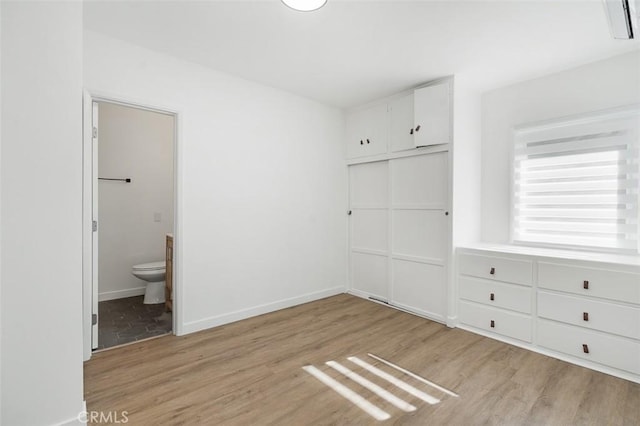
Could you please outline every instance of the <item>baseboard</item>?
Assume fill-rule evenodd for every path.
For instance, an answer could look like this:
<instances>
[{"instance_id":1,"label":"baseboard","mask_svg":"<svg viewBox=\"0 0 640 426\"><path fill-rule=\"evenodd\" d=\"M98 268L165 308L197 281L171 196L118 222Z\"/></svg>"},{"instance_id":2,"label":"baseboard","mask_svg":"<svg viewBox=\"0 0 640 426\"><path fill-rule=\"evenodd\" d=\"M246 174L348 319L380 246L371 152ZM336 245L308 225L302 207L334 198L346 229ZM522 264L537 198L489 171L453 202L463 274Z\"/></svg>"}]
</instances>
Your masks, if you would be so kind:
<instances>
[{"instance_id":1,"label":"baseboard","mask_svg":"<svg viewBox=\"0 0 640 426\"><path fill-rule=\"evenodd\" d=\"M196 321L184 323L182 330L182 335L191 333L234 322L256 316L310 302L324 298L345 293L345 286L340 286L295 297L257 306L251 308L211 317Z\"/></svg>"},{"instance_id":2,"label":"baseboard","mask_svg":"<svg viewBox=\"0 0 640 426\"><path fill-rule=\"evenodd\" d=\"M538 346L532 343L520 341L516 339L505 337L480 329L464 324L459 324L456 328L508 344L553 358L576 365L640 384L640 377L632 373L616 369L603 365L567 355Z\"/></svg>"},{"instance_id":3,"label":"baseboard","mask_svg":"<svg viewBox=\"0 0 640 426\"><path fill-rule=\"evenodd\" d=\"M447 318L446 325L451 328L456 328L459 323L459 319L457 315L455 316L447 316Z\"/></svg>"},{"instance_id":4,"label":"baseboard","mask_svg":"<svg viewBox=\"0 0 640 426\"><path fill-rule=\"evenodd\" d=\"M118 299L137 296L144 295L146 287L142 286L144 287L140 287L128 289L112 291L99 293L98 298L99 301L105 301Z\"/></svg>"}]
</instances>

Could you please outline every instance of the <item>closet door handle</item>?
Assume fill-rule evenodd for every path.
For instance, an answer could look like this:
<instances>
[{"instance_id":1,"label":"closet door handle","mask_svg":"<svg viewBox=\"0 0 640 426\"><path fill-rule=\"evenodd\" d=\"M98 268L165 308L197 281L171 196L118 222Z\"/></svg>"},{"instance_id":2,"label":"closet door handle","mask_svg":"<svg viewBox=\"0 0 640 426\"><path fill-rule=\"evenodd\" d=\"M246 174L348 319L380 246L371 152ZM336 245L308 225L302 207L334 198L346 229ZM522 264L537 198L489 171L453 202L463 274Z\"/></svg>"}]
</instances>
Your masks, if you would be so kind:
<instances>
[{"instance_id":1,"label":"closet door handle","mask_svg":"<svg viewBox=\"0 0 640 426\"><path fill-rule=\"evenodd\" d=\"M496 268L492 267L490 269L490 275L495 275L495 269Z\"/></svg>"},{"instance_id":2,"label":"closet door handle","mask_svg":"<svg viewBox=\"0 0 640 426\"><path fill-rule=\"evenodd\" d=\"M414 129L412 129L414 128L410 129L410 135L413 135L414 133Z\"/></svg>"},{"instance_id":3,"label":"closet door handle","mask_svg":"<svg viewBox=\"0 0 640 426\"><path fill-rule=\"evenodd\" d=\"M588 354L589 354L589 349L587 344L584 344L582 345L583 349L583 353Z\"/></svg>"},{"instance_id":4,"label":"closet door handle","mask_svg":"<svg viewBox=\"0 0 640 426\"><path fill-rule=\"evenodd\" d=\"M490 293L490 300L493 301L494 301L494 293Z\"/></svg>"},{"instance_id":5,"label":"closet door handle","mask_svg":"<svg viewBox=\"0 0 640 426\"><path fill-rule=\"evenodd\" d=\"M583 320L585 321L589 321L589 316L588 312L583 312Z\"/></svg>"},{"instance_id":6,"label":"closet door handle","mask_svg":"<svg viewBox=\"0 0 640 426\"><path fill-rule=\"evenodd\" d=\"M495 321L493 320L490 321L490 326L491 328L495 328Z\"/></svg>"},{"instance_id":7,"label":"closet door handle","mask_svg":"<svg viewBox=\"0 0 640 426\"><path fill-rule=\"evenodd\" d=\"M420 130L421 126L419 125L417 125L415 129L416 133L417 132Z\"/></svg>"},{"instance_id":8,"label":"closet door handle","mask_svg":"<svg viewBox=\"0 0 640 426\"><path fill-rule=\"evenodd\" d=\"M363 145L364 144L363 140L360 140L360 145Z\"/></svg>"},{"instance_id":9,"label":"closet door handle","mask_svg":"<svg viewBox=\"0 0 640 426\"><path fill-rule=\"evenodd\" d=\"M370 142L370 140L368 139L366 139L368 145Z\"/></svg>"},{"instance_id":10,"label":"closet door handle","mask_svg":"<svg viewBox=\"0 0 640 426\"><path fill-rule=\"evenodd\" d=\"M583 283L583 288L585 289L589 289L589 282L588 280L584 280Z\"/></svg>"}]
</instances>

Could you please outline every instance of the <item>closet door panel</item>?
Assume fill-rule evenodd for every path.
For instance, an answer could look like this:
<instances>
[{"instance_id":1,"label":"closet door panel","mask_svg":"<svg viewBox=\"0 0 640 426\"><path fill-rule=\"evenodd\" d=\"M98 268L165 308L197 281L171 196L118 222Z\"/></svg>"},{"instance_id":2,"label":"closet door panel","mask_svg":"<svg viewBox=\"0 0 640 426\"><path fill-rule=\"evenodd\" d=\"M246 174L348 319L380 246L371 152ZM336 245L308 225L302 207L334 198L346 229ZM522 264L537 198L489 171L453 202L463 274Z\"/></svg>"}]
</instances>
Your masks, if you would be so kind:
<instances>
[{"instance_id":1,"label":"closet door panel","mask_svg":"<svg viewBox=\"0 0 640 426\"><path fill-rule=\"evenodd\" d=\"M352 262L352 285L353 289L364 292L369 295L376 296L386 300L388 296L388 258L383 256L352 252L351 260Z\"/></svg>"},{"instance_id":2,"label":"closet door panel","mask_svg":"<svg viewBox=\"0 0 640 426\"><path fill-rule=\"evenodd\" d=\"M388 189L388 161L383 161L354 165L350 166L350 206L351 214L350 218L351 288L365 296L375 296L386 300L388 296L388 248L389 244L388 235L389 204Z\"/></svg>"},{"instance_id":3,"label":"closet door panel","mask_svg":"<svg viewBox=\"0 0 640 426\"><path fill-rule=\"evenodd\" d=\"M419 206L436 206L444 208L444 204L448 198L447 193L448 189L447 152L410 157L392 160L392 190L394 206L412 205Z\"/></svg>"},{"instance_id":4,"label":"closet door panel","mask_svg":"<svg viewBox=\"0 0 640 426\"><path fill-rule=\"evenodd\" d=\"M418 257L428 260L443 262L446 255L447 237L447 230L445 217L441 210L395 210L393 213L393 232L392 239L393 255L400 255Z\"/></svg>"},{"instance_id":5,"label":"closet door panel","mask_svg":"<svg viewBox=\"0 0 640 426\"><path fill-rule=\"evenodd\" d=\"M447 191L448 185L447 153L444 152L390 160L391 216L391 300L393 304L440 321L444 321L446 309L446 273L449 226L445 211L448 201Z\"/></svg>"},{"instance_id":6,"label":"closet door panel","mask_svg":"<svg viewBox=\"0 0 640 426\"><path fill-rule=\"evenodd\" d=\"M386 254L388 247L387 227L388 219L388 211L385 209L358 209L352 212L352 242L351 247L355 250L369 250L378 251Z\"/></svg>"},{"instance_id":7,"label":"closet door panel","mask_svg":"<svg viewBox=\"0 0 640 426\"><path fill-rule=\"evenodd\" d=\"M399 306L436 319L444 320L446 301L446 287L442 285L445 281L444 267L440 266L403 260L393 259L393 278L392 287L394 304Z\"/></svg>"},{"instance_id":8,"label":"closet door panel","mask_svg":"<svg viewBox=\"0 0 640 426\"><path fill-rule=\"evenodd\" d=\"M378 207L387 208L388 202L388 161L381 161L350 166L350 199L352 208L365 207Z\"/></svg>"}]
</instances>

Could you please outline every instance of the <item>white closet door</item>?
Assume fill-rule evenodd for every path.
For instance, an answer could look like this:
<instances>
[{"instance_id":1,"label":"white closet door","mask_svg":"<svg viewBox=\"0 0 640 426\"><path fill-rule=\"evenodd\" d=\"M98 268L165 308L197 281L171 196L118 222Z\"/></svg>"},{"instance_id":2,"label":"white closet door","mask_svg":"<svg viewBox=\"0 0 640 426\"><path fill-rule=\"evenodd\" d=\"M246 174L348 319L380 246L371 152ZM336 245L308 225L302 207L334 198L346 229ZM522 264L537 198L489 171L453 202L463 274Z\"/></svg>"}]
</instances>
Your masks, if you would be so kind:
<instances>
[{"instance_id":1,"label":"white closet door","mask_svg":"<svg viewBox=\"0 0 640 426\"><path fill-rule=\"evenodd\" d=\"M351 249L351 287L353 291L358 292L363 296L375 296L386 300L388 296L388 248L389 244L388 233L389 209L388 184L388 162L384 161L350 166L350 171Z\"/></svg>"},{"instance_id":2,"label":"white closet door","mask_svg":"<svg viewBox=\"0 0 640 426\"><path fill-rule=\"evenodd\" d=\"M446 311L446 273L449 227L446 212L448 201L448 163L447 152L390 160L391 196L390 212L391 216L391 301L395 305L444 322Z\"/></svg>"}]
</instances>

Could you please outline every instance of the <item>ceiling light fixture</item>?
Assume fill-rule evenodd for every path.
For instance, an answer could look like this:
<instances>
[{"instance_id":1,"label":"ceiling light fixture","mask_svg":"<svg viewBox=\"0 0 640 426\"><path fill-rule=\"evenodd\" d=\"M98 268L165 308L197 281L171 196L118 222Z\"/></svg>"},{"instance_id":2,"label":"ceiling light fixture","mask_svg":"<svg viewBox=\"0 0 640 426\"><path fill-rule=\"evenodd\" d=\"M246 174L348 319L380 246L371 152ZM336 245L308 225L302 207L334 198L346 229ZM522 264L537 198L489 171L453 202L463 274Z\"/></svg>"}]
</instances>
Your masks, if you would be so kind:
<instances>
[{"instance_id":1,"label":"ceiling light fixture","mask_svg":"<svg viewBox=\"0 0 640 426\"><path fill-rule=\"evenodd\" d=\"M292 9L299 11L307 12L312 11L319 9L326 4L327 0L281 0L284 4Z\"/></svg>"}]
</instances>

